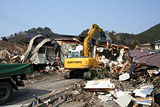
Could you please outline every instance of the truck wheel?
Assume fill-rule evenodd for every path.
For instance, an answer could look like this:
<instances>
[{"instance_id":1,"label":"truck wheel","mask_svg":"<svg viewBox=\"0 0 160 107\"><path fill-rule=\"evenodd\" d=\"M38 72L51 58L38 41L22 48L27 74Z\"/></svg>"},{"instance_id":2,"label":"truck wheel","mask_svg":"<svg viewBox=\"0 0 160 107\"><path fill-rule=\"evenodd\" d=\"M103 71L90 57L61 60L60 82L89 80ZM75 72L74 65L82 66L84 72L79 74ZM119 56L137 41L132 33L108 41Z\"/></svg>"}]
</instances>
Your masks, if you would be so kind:
<instances>
[{"instance_id":1,"label":"truck wheel","mask_svg":"<svg viewBox=\"0 0 160 107\"><path fill-rule=\"evenodd\" d=\"M6 82L0 82L0 104L4 104L8 102L10 99L12 95L13 91L12 85L10 83Z\"/></svg>"}]
</instances>

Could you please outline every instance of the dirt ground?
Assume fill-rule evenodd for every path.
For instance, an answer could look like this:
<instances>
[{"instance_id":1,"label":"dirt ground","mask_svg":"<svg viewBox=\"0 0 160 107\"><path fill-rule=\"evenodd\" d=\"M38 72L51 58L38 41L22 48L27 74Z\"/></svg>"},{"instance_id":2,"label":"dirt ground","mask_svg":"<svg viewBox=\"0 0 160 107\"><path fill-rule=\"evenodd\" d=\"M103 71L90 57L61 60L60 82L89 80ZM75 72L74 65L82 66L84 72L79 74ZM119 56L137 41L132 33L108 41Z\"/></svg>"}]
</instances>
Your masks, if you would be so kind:
<instances>
[{"instance_id":1,"label":"dirt ground","mask_svg":"<svg viewBox=\"0 0 160 107\"><path fill-rule=\"evenodd\" d=\"M56 90L57 93L62 91L66 89L71 85L75 83L83 81L82 79L64 79L62 74L58 74L54 72L53 73L45 74L33 73L35 74L29 75L29 79L25 81L25 87L20 87L18 91L14 91L11 101L7 104L5 105L9 105L26 104L30 103L35 99L34 96L35 95L41 96L39 97L42 98L49 96L47 95L54 90Z\"/></svg>"},{"instance_id":2,"label":"dirt ground","mask_svg":"<svg viewBox=\"0 0 160 107\"><path fill-rule=\"evenodd\" d=\"M27 46L23 46L18 44L7 42L0 40L0 50L4 50L5 49L9 50L16 51L23 53L25 53L25 52L27 48Z\"/></svg>"}]
</instances>

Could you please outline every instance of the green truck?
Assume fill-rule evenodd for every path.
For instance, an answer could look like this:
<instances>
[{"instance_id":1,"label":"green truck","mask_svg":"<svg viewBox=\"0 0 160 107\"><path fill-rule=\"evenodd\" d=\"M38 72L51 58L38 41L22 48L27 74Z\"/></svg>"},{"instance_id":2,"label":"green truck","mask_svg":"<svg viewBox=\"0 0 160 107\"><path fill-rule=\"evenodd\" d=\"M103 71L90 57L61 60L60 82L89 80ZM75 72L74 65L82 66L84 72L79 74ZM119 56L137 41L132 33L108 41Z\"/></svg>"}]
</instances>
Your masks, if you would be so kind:
<instances>
[{"instance_id":1,"label":"green truck","mask_svg":"<svg viewBox=\"0 0 160 107\"><path fill-rule=\"evenodd\" d=\"M23 80L27 79L26 78L26 74L31 73L32 71L32 65L30 64L25 64L21 63L19 64L0 64L0 104L4 104L8 102L10 99L12 95L14 89L17 90L18 90L18 86L24 86Z\"/></svg>"}]
</instances>

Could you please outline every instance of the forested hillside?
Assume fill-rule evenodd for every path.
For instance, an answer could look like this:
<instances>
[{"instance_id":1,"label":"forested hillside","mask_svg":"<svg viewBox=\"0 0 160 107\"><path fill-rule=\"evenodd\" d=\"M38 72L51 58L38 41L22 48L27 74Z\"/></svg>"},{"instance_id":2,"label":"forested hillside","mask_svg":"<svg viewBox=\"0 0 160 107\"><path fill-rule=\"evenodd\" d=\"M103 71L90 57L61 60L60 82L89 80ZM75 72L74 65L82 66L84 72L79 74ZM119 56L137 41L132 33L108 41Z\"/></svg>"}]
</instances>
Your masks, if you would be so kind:
<instances>
[{"instance_id":1,"label":"forested hillside","mask_svg":"<svg viewBox=\"0 0 160 107\"><path fill-rule=\"evenodd\" d=\"M157 40L160 40L160 24L158 24L145 31L141 33L137 34L122 33L118 33L114 35L110 35L110 38L114 41L118 42L122 44L131 47L129 48L134 48L136 45L146 43L153 42Z\"/></svg>"}]
</instances>

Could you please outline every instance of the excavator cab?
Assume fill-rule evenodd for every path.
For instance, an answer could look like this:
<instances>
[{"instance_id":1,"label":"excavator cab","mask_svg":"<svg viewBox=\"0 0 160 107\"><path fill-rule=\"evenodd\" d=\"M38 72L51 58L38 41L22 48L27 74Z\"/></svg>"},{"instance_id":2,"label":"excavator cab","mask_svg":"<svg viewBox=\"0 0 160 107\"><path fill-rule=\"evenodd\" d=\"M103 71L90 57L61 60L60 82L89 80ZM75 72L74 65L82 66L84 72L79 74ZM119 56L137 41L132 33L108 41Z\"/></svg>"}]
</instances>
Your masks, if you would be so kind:
<instances>
[{"instance_id":1,"label":"excavator cab","mask_svg":"<svg viewBox=\"0 0 160 107\"><path fill-rule=\"evenodd\" d=\"M70 58L74 58L83 57L83 50L71 50L73 51L69 51L69 53L68 57Z\"/></svg>"}]
</instances>

